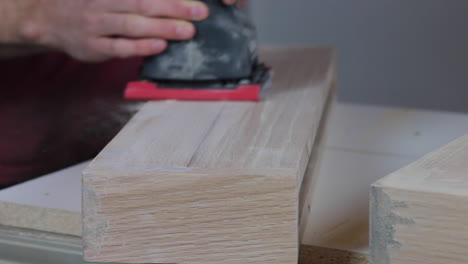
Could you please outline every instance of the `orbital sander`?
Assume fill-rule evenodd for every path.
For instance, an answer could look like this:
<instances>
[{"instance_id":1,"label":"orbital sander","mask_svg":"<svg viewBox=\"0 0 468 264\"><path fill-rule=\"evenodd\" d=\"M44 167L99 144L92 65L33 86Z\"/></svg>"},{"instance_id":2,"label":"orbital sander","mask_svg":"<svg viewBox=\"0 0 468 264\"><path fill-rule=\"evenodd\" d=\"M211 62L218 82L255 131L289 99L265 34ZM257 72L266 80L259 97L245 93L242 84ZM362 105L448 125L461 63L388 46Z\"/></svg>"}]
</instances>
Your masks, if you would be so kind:
<instances>
[{"instance_id":1,"label":"orbital sander","mask_svg":"<svg viewBox=\"0 0 468 264\"><path fill-rule=\"evenodd\" d=\"M256 34L256 30L243 10L235 6L224 5L221 0L203 0L210 9L210 15L205 21L194 22L197 32L193 39L186 41L172 41L163 53L145 58L141 72L140 80L128 84L125 93L125 98L130 99L159 100L167 99L188 100L221 100L254 101L260 100L261 92L268 84L271 77L271 69L258 61Z\"/></svg>"}]
</instances>

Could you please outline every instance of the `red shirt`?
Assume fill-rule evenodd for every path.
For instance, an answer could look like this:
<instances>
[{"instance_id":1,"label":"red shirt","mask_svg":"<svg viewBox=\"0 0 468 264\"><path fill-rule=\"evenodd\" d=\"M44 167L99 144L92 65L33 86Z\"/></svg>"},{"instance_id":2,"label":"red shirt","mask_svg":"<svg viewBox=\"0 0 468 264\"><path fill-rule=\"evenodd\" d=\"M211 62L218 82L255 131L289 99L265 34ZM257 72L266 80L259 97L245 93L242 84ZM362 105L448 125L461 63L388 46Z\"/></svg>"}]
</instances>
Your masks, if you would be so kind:
<instances>
[{"instance_id":1,"label":"red shirt","mask_svg":"<svg viewBox=\"0 0 468 264\"><path fill-rule=\"evenodd\" d=\"M94 157L120 129L136 109L135 102L126 101L122 99L123 90L127 82L137 78L142 59L115 60L97 64L87 64L78 62L62 54L55 53L27 57L10 60L0 60L0 188L12 185L73 164Z\"/></svg>"}]
</instances>

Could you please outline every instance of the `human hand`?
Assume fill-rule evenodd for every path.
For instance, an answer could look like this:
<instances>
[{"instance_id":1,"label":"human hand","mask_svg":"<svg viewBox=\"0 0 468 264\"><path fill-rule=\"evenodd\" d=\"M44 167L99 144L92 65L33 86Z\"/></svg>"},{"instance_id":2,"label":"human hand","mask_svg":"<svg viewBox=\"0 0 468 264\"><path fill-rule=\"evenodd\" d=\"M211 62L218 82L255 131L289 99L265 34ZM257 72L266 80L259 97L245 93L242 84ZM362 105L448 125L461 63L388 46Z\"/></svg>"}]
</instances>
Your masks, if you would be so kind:
<instances>
[{"instance_id":1,"label":"human hand","mask_svg":"<svg viewBox=\"0 0 468 264\"><path fill-rule=\"evenodd\" d=\"M199 1L191 0L58 0L45 0L39 1L35 0L20 30L22 39L27 43L50 47L64 51L76 59L87 61L101 61L115 57L120 58L155 55L166 49L168 40L184 40L192 38L195 33L195 27L188 21L197 21L205 19L209 13L207 6ZM225 0L229 3L233 1Z\"/></svg>"}]
</instances>

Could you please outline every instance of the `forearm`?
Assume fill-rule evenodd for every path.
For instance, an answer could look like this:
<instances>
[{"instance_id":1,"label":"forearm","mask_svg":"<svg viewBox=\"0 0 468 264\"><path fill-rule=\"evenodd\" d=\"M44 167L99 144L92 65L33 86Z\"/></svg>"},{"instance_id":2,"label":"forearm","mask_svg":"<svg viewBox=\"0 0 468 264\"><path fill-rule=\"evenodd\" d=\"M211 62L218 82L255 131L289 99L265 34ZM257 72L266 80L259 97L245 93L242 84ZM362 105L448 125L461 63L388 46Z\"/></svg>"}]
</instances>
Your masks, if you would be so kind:
<instances>
[{"instance_id":1,"label":"forearm","mask_svg":"<svg viewBox=\"0 0 468 264\"><path fill-rule=\"evenodd\" d=\"M48 49L35 44L31 36L35 32L27 32L31 30L28 26L27 22L33 14L34 7L38 4L39 0L0 0L0 16L2 20L0 24L0 59L8 59L20 56L26 56L42 52Z\"/></svg>"}]
</instances>

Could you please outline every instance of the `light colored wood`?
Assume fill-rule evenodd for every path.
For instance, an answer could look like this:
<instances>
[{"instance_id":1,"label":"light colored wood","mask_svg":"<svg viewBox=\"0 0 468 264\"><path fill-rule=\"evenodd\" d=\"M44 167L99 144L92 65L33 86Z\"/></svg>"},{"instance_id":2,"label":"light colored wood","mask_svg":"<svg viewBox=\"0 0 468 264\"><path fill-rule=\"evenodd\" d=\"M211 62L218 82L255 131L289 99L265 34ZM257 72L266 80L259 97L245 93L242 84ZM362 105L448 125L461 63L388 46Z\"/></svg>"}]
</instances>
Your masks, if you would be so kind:
<instances>
[{"instance_id":1,"label":"light colored wood","mask_svg":"<svg viewBox=\"0 0 468 264\"><path fill-rule=\"evenodd\" d=\"M29 205L23 204L26 200L22 198L17 201L14 199L0 201L0 252L2 252L3 247L2 241L8 246L15 247L18 242L14 239L2 240L2 231L5 232L11 237L24 241L25 237L29 238L31 233L31 238L38 243L30 246L36 248L39 244L43 250L46 243L55 242L61 247L57 249L62 251L62 245L67 249L69 244L62 239L72 239L67 237L63 237L60 235L69 235L76 236L72 244L81 245L81 207L74 206L64 206L74 210L61 210L50 207L50 204L42 202L35 205ZM340 264L355 263L360 263L362 262L350 262L363 257L359 254L350 252L302 245L301 251L300 264L328 264L334 260L348 260L350 255L352 259L348 262L339 262ZM321 149L325 144L324 130L328 121L329 116L325 113L322 118L320 127L320 131L316 138L309 163L309 167L306 174L315 173L319 166L313 162L320 162L320 157ZM54 186L54 181L58 181L64 178L68 181L76 182L75 176L78 171L83 165L78 165L73 167L66 169L64 173L56 172L47 177L47 184ZM74 193L76 188L81 189L81 183L69 186L67 185L69 193ZM333 107L334 96L331 96L328 108ZM26 188L27 190L41 185L30 182L27 184L35 184ZM305 197L300 199L304 203L308 201ZM74 257L82 252L73 252ZM310 179L314 179L314 175L310 175ZM66 203L74 203L68 199ZM30 256L34 259L34 253ZM304 180L303 189L306 184ZM305 228L305 224L300 226Z\"/></svg>"},{"instance_id":2,"label":"light colored wood","mask_svg":"<svg viewBox=\"0 0 468 264\"><path fill-rule=\"evenodd\" d=\"M25 228L69 235L81 235L81 215L78 213L69 211L50 208L37 207L9 202L0 201L0 226L8 226L12 227Z\"/></svg>"},{"instance_id":3,"label":"light colored wood","mask_svg":"<svg viewBox=\"0 0 468 264\"><path fill-rule=\"evenodd\" d=\"M373 264L404 264L413 263L436 264L464 264L468 262L468 134L444 147L426 156L414 163L390 175L374 184L372 188L371 203L371 252Z\"/></svg>"},{"instance_id":4,"label":"light colored wood","mask_svg":"<svg viewBox=\"0 0 468 264\"><path fill-rule=\"evenodd\" d=\"M299 203L300 188L335 75L333 50L329 48L275 48L262 51L262 57L276 70L273 85L267 92L265 100L259 103L245 102L151 102L146 105L96 158L83 173L83 230L85 260L93 262L172 263L297 263L299 247Z\"/></svg>"},{"instance_id":5,"label":"light colored wood","mask_svg":"<svg viewBox=\"0 0 468 264\"><path fill-rule=\"evenodd\" d=\"M310 157L302 183L299 195L299 214L298 218L299 222L299 241L304 244L304 238L311 216L312 195L315 188L315 183L318 177L322 158L324 152L327 132L329 128L328 122L330 119L331 112L335 104L336 90L336 80L334 80L332 84L330 95L327 102L327 106L324 110L320 123L318 132L315 139Z\"/></svg>"},{"instance_id":6,"label":"light colored wood","mask_svg":"<svg viewBox=\"0 0 468 264\"><path fill-rule=\"evenodd\" d=\"M63 252L64 247L72 256L60 256L62 259L81 255L81 207L74 206L74 201L69 199L63 205L72 203L72 206L63 206L72 210L54 209L48 202L31 205L24 204L26 199L22 198L17 200L13 199L6 201L0 199L0 263L5 253L15 248L28 249L28 256L33 260L39 258L34 252L39 248L47 254L58 251ZM302 245L300 253L300 264L329 264L335 260L340 260L339 264L367 264L367 262L355 262L365 259L364 255L352 252ZM325 133L324 128L328 126L329 116L326 112L322 118L319 132L316 138L306 174L312 179L317 176L310 175L311 171L315 173L319 165L313 162L320 162L321 149L325 144ZM54 181L60 181L64 179L78 184L64 186L70 193L74 193L76 188L81 189L81 184L74 179L83 165L78 165L67 169L62 172L53 173L47 177L45 183L54 186ZM36 187L40 189L40 185L31 181L28 185L35 184L21 189L20 191L33 191L29 189ZM335 99L331 95L327 108L333 107ZM70 247L76 247L79 251L70 252ZM33 241L25 246L25 239ZM50 244L58 246L56 248L45 246ZM301 198L304 203L309 200Z\"/></svg>"},{"instance_id":7,"label":"light colored wood","mask_svg":"<svg viewBox=\"0 0 468 264\"><path fill-rule=\"evenodd\" d=\"M73 172L67 172L67 170L55 172L45 177L40 177L29 181L0 191L0 226L22 228L41 231L71 235L81 236L81 172L86 166L86 164L79 164L69 168Z\"/></svg>"}]
</instances>

